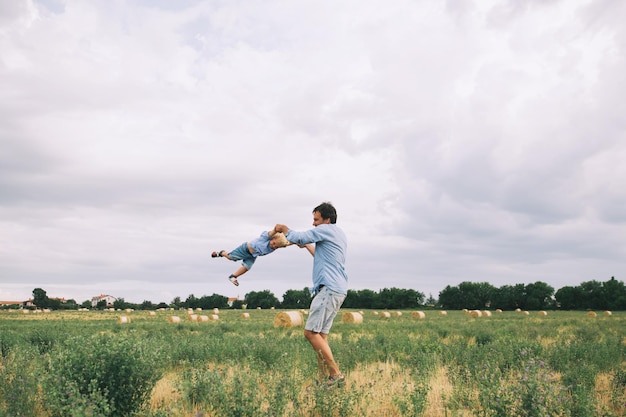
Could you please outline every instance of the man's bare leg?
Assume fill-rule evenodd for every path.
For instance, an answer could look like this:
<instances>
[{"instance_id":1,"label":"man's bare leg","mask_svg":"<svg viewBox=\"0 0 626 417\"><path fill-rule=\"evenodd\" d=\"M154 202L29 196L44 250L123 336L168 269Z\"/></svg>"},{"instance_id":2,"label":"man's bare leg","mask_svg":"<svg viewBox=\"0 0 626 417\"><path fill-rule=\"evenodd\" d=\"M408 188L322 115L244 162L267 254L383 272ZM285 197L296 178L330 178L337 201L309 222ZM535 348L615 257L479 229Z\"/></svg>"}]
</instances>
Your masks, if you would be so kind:
<instances>
[{"instance_id":1,"label":"man's bare leg","mask_svg":"<svg viewBox=\"0 0 626 417\"><path fill-rule=\"evenodd\" d=\"M326 334L313 332L305 329L304 333L305 337L309 342L318 356L318 365L320 368L320 373L324 379L326 376L326 371L328 371L328 376L333 377L341 374L338 366L334 359L331 349L328 343Z\"/></svg>"}]
</instances>

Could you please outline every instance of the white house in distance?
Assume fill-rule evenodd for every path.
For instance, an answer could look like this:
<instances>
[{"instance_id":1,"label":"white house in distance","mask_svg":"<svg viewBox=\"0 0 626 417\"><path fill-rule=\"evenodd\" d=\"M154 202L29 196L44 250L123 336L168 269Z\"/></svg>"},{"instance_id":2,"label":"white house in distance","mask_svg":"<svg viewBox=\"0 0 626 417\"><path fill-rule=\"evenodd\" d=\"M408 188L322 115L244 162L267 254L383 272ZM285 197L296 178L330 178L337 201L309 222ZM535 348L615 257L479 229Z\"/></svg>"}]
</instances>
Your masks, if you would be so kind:
<instances>
[{"instance_id":1,"label":"white house in distance","mask_svg":"<svg viewBox=\"0 0 626 417\"><path fill-rule=\"evenodd\" d=\"M102 294L91 298L91 303L92 307L96 307L98 303L104 300L106 301L106 305L107 307L111 307L116 300L117 302L117 298L109 295Z\"/></svg>"}]
</instances>

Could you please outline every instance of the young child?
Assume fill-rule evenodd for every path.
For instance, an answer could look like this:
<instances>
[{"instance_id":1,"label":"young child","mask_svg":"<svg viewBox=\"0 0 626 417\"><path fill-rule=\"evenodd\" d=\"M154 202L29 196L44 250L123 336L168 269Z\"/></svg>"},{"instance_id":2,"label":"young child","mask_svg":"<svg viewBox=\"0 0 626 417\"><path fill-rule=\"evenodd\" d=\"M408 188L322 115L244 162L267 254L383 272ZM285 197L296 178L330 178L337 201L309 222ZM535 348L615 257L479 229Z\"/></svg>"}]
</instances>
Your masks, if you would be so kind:
<instances>
[{"instance_id":1,"label":"young child","mask_svg":"<svg viewBox=\"0 0 626 417\"><path fill-rule=\"evenodd\" d=\"M223 257L232 261L242 261L242 266L227 278L236 286L240 285L237 278L247 272L252 266L258 256L263 256L272 252L276 249L282 248L291 245L287 240L283 233L278 233L273 229L269 231L265 231L257 238L248 242L244 242L239 246L228 253L223 250L212 252L212 258Z\"/></svg>"}]
</instances>

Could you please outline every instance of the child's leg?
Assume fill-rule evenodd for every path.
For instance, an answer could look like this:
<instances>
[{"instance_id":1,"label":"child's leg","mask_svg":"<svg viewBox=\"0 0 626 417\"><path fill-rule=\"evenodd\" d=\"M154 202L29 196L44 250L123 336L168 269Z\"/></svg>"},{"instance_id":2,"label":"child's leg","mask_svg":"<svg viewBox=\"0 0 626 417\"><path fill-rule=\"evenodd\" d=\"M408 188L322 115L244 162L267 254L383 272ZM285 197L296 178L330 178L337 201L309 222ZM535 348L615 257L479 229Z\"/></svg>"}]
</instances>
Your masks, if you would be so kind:
<instances>
[{"instance_id":1,"label":"child's leg","mask_svg":"<svg viewBox=\"0 0 626 417\"><path fill-rule=\"evenodd\" d=\"M243 265L239 268L232 274L228 278L230 282L237 286L239 285L238 278L242 275L247 272L254 262L254 258L247 258L243 260Z\"/></svg>"},{"instance_id":2,"label":"child's leg","mask_svg":"<svg viewBox=\"0 0 626 417\"><path fill-rule=\"evenodd\" d=\"M242 275L248 271L248 269L244 266L242 266L236 270L232 275L236 278L240 277Z\"/></svg>"}]
</instances>

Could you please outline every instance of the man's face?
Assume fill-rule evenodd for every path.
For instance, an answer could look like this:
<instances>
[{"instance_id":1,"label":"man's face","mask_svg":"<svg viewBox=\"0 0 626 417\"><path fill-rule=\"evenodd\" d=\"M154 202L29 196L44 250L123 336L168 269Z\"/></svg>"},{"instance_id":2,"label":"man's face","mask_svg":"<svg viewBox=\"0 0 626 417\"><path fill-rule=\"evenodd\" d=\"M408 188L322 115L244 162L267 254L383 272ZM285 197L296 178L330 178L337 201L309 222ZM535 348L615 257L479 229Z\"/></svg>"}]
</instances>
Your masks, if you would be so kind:
<instances>
[{"instance_id":1,"label":"man's face","mask_svg":"<svg viewBox=\"0 0 626 417\"><path fill-rule=\"evenodd\" d=\"M317 227L318 225L323 224L330 224L330 218L328 219L322 219L322 217L319 211L315 211L313 214L313 226Z\"/></svg>"}]
</instances>

